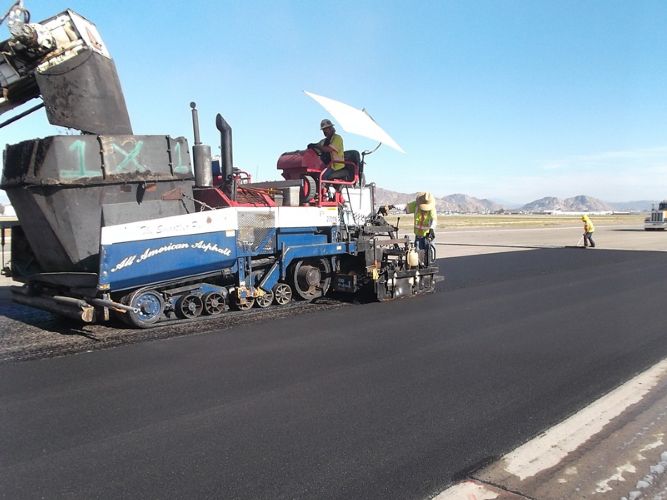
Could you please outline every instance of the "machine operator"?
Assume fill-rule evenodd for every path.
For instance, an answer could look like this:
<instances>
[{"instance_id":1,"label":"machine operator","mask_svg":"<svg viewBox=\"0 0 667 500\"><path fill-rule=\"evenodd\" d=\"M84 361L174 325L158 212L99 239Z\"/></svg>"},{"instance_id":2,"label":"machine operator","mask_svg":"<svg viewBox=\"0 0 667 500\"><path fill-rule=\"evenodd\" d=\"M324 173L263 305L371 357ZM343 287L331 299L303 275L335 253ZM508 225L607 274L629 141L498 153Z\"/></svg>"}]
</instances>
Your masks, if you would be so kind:
<instances>
[{"instance_id":1,"label":"machine operator","mask_svg":"<svg viewBox=\"0 0 667 500\"><path fill-rule=\"evenodd\" d=\"M350 173L350 167L346 166L344 162L344 149L343 140L341 136L337 134L333 123L328 119L323 119L319 125L325 137L317 143L308 144L308 148L317 151L323 163L328 167L323 177L324 180L342 179L351 180L354 176L354 172Z\"/></svg>"}]
</instances>

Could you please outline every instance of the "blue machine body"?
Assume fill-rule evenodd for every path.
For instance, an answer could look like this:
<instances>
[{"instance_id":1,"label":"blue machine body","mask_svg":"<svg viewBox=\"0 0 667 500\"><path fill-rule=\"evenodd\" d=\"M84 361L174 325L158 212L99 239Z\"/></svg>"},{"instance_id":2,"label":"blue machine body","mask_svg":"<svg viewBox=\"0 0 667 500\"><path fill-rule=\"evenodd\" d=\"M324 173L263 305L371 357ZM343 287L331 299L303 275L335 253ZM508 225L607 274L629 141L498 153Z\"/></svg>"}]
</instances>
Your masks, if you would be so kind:
<instances>
[{"instance_id":1,"label":"blue machine body","mask_svg":"<svg viewBox=\"0 0 667 500\"><path fill-rule=\"evenodd\" d=\"M123 242L101 246L99 283L100 288L112 291L128 289L181 278L185 276L204 274L227 268L235 268L237 261L237 241L235 236L230 237L220 232L203 234L171 236L157 239Z\"/></svg>"},{"instance_id":2,"label":"blue machine body","mask_svg":"<svg viewBox=\"0 0 667 500\"><path fill-rule=\"evenodd\" d=\"M337 224L331 224L332 219L314 213L315 226L275 227L281 220L280 208L259 208L251 209L225 208L212 211L183 215L102 228L100 252L99 290L114 292L219 272L226 272L237 277L237 285L258 286L247 275L254 259L265 256L276 258L275 264L262 278L261 287L270 290L280 279L284 279L287 267L296 259L324 257L356 252L355 242L336 242ZM263 217L265 227L240 224L248 213ZM257 216L251 220L256 224ZM298 220L305 220L301 215Z\"/></svg>"}]
</instances>

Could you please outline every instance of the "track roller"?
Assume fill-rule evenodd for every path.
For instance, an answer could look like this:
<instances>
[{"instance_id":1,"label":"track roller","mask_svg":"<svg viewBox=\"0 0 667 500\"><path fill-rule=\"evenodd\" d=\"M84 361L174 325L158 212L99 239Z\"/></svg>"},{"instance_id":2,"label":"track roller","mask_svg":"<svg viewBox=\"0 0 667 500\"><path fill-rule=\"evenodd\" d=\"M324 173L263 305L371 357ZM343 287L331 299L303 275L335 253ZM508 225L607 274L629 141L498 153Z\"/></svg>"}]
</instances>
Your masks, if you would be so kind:
<instances>
[{"instance_id":1,"label":"track roller","mask_svg":"<svg viewBox=\"0 0 667 500\"><path fill-rule=\"evenodd\" d=\"M239 298L237 292L235 291L232 296L231 303L234 309L241 311L247 310L253 307L255 301L255 297L247 297L244 299Z\"/></svg>"},{"instance_id":2,"label":"track roller","mask_svg":"<svg viewBox=\"0 0 667 500\"><path fill-rule=\"evenodd\" d=\"M194 318L200 316L204 308L202 297L194 294L182 295L177 301L176 306L176 313L183 318Z\"/></svg>"},{"instance_id":3,"label":"track roller","mask_svg":"<svg viewBox=\"0 0 667 500\"><path fill-rule=\"evenodd\" d=\"M220 314L225 311L225 299L223 295L217 292L209 292L203 296L203 305L205 313L212 316Z\"/></svg>"},{"instance_id":4,"label":"track roller","mask_svg":"<svg viewBox=\"0 0 667 500\"><path fill-rule=\"evenodd\" d=\"M292 290L290 286L286 283L277 283L273 288L273 293L276 304L281 305L285 305L289 303L292 299Z\"/></svg>"},{"instance_id":5,"label":"track roller","mask_svg":"<svg viewBox=\"0 0 667 500\"><path fill-rule=\"evenodd\" d=\"M255 304L261 308L265 308L269 306L273 303L274 299L274 295L273 291L265 291L263 295L255 297Z\"/></svg>"}]
</instances>

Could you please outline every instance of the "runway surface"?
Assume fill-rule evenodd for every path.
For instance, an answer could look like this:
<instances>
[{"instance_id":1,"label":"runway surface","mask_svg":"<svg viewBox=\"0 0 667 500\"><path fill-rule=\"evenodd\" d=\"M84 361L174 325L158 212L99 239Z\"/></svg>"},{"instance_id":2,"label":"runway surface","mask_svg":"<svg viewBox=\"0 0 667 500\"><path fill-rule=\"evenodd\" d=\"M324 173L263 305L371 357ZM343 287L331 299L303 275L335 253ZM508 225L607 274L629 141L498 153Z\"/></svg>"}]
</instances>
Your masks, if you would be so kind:
<instances>
[{"instance_id":1,"label":"runway surface","mask_svg":"<svg viewBox=\"0 0 667 500\"><path fill-rule=\"evenodd\" d=\"M122 497L313 498L426 498L478 466L510 450L667 355L666 328L667 254L658 252L564 249L538 250L449 258L439 262L447 280L436 294L389 303L353 305L242 325L230 330L159 340L70 356L0 364L0 498Z\"/></svg>"}]
</instances>

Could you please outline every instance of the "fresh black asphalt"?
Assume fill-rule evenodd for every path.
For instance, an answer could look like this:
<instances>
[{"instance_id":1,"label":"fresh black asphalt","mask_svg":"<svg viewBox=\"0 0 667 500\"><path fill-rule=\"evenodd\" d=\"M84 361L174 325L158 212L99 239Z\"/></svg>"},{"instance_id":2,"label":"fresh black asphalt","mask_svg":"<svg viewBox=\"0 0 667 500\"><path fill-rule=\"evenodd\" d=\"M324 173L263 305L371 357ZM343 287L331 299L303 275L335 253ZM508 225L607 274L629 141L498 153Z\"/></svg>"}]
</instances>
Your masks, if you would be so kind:
<instances>
[{"instance_id":1,"label":"fresh black asphalt","mask_svg":"<svg viewBox=\"0 0 667 500\"><path fill-rule=\"evenodd\" d=\"M0 365L0 498L427 498L484 462L501 455L559 421L667 355L667 253L568 249L550 249L445 259L439 263L447 279L433 295L391 302L356 305L254 323L223 331L153 341L75 355Z\"/></svg>"}]
</instances>

